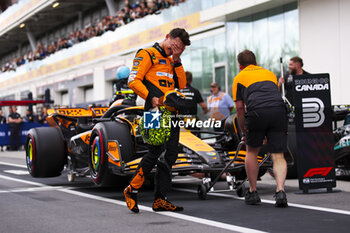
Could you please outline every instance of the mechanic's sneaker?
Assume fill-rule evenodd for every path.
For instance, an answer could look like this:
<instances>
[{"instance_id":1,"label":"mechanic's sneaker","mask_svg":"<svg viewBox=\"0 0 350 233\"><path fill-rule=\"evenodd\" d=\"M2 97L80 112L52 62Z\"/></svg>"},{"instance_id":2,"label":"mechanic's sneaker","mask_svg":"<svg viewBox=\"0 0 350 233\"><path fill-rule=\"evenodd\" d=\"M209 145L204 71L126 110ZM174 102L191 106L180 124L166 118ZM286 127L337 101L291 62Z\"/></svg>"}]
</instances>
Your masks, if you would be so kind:
<instances>
[{"instance_id":1,"label":"mechanic's sneaker","mask_svg":"<svg viewBox=\"0 0 350 233\"><path fill-rule=\"evenodd\" d=\"M249 191L247 191L245 195L245 203L248 205L257 205L261 203L261 200L256 190L251 192Z\"/></svg>"},{"instance_id":2,"label":"mechanic's sneaker","mask_svg":"<svg viewBox=\"0 0 350 233\"><path fill-rule=\"evenodd\" d=\"M155 211L171 211L175 212L179 211L183 211L184 208L180 206L176 206L169 201L165 199L159 198L157 198L153 203L152 209Z\"/></svg>"},{"instance_id":3,"label":"mechanic's sneaker","mask_svg":"<svg viewBox=\"0 0 350 233\"><path fill-rule=\"evenodd\" d=\"M288 207L287 199L286 194L283 190L278 191L280 192L276 192L274 196L276 201L275 206L276 207Z\"/></svg>"},{"instance_id":4,"label":"mechanic's sneaker","mask_svg":"<svg viewBox=\"0 0 350 233\"><path fill-rule=\"evenodd\" d=\"M137 213L139 212L139 209L137 203L137 196L138 190L133 189L130 185L125 188L123 194L124 192L125 199L127 206L132 212Z\"/></svg>"}]
</instances>

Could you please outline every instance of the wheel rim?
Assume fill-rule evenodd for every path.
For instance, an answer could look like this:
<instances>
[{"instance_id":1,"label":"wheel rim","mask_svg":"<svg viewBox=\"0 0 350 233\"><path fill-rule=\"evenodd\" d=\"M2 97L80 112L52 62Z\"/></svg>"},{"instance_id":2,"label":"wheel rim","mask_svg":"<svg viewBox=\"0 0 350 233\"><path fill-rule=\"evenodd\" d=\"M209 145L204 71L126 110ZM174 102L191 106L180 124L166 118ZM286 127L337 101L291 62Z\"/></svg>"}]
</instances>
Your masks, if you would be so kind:
<instances>
[{"instance_id":1,"label":"wheel rim","mask_svg":"<svg viewBox=\"0 0 350 233\"><path fill-rule=\"evenodd\" d=\"M33 167L34 150L33 142L31 138L28 142L27 151L27 157L26 155L27 165L28 169L31 171Z\"/></svg>"},{"instance_id":2,"label":"wheel rim","mask_svg":"<svg viewBox=\"0 0 350 233\"><path fill-rule=\"evenodd\" d=\"M91 152L91 159L92 169L94 174L98 174L98 173L100 166L101 158L99 138L97 135L94 140L92 145Z\"/></svg>"}]
</instances>

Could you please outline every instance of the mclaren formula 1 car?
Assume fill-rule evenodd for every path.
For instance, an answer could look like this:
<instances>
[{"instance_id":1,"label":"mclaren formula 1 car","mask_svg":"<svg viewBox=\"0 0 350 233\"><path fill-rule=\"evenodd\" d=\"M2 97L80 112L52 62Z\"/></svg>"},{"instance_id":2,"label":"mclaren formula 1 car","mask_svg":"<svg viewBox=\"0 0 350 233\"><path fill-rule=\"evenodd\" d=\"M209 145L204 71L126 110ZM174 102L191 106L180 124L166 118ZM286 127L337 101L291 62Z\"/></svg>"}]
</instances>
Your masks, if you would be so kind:
<instances>
[{"instance_id":1,"label":"mclaren formula 1 car","mask_svg":"<svg viewBox=\"0 0 350 233\"><path fill-rule=\"evenodd\" d=\"M26 161L29 172L33 177L51 177L60 176L62 171L66 169L69 181L73 182L76 176L90 176L94 183L99 186L122 183L134 173L142 157L149 149L141 136L139 124L144 111L142 106L113 105L109 108L97 108L89 107L89 109L77 108L61 108L48 110L49 115L47 119L50 127L31 129L28 134L26 144ZM179 144L179 156L172 169L173 175L187 175L195 173L204 174L203 183L210 186L210 177L217 175L235 155L235 149L239 142L236 117L232 116L226 120L226 132L220 133L200 131L200 138L190 131L181 128ZM243 149L227 171L234 175L228 181L231 185L235 185L235 179L243 179L245 175L244 166L245 151ZM261 168L260 177L271 164L268 160ZM259 162L263 159L264 155L260 155Z\"/></svg>"}]
</instances>

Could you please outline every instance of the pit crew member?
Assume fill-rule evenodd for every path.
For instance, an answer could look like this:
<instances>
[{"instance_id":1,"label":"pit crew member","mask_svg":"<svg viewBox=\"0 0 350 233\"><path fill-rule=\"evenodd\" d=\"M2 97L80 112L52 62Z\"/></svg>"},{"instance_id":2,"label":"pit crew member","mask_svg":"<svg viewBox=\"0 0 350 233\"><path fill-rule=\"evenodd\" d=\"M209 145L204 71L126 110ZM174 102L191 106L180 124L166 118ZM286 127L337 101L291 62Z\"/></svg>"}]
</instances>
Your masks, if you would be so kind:
<instances>
[{"instance_id":1,"label":"pit crew member","mask_svg":"<svg viewBox=\"0 0 350 233\"><path fill-rule=\"evenodd\" d=\"M272 153L273 169L277 186L275 195L276 207L288 207L287 200L284 188L284 184L287 172L287 165L283 153L287 147L287 118L285 106L280 93L278 89L277 78L272 72L261 67L257 66L256 59L254 53L248 50L245 50L238 54L237 58L241 72L234 78L233 89L233 98L236 103L237 113L239 126L242 131L243 138L246 142L247 148L247 152L245 162L245 166L250 185L250 189L246 192L245 199L245 203L249 205L255 205L261 203L256 187L259 168L258 165L257 156L266 136L267 139L267 151Z\"/></svg>"}]
</instances>

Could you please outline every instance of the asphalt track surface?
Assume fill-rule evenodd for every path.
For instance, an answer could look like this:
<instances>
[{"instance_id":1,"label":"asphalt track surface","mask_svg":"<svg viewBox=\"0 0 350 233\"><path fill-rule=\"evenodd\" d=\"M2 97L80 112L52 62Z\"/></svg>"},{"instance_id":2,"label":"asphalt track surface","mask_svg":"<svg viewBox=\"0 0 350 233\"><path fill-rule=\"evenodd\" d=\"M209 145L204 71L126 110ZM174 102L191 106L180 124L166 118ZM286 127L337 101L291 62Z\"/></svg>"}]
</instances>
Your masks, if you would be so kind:
<instances>
[{"instance_id":1,"label":"asphalt track surface","mask_svg":"<svg viewBox=\"0 0 350 233\"><path fill-rule=\"evenodd\" d=\"M273 199L274 185L273 179L267 174L258 183L259 193L262 199L262 204L258 206L245 206L243 199L236 196L234 192L225 192L209 193L207 200L198 200L196 190L200 180L190 177L175 177L173 181L173 188L168 198L186 209L182 212L174 213L165 212L157 213L152 211L153 191L151 186L145 186L139 194L139 200L140 214L130 213L125 204L121 188L115 188L103 189L95 187L88 178L80 177L73 183L68 182L65 174L55 178L40 179L32 178L28 173L25 166L24 152L0 152L0 232L12 233L31 232L133 232L216 232L344 232L349 232L350 226L350 181L338 181L336 190L341 192L325 193L324 189L312 194L299 194L297 180L287 180L286 187L289 204L288 208L275 208ZM216 188L226 188L226 184L222 182Z\"/></svg>"}]
</instances>

